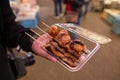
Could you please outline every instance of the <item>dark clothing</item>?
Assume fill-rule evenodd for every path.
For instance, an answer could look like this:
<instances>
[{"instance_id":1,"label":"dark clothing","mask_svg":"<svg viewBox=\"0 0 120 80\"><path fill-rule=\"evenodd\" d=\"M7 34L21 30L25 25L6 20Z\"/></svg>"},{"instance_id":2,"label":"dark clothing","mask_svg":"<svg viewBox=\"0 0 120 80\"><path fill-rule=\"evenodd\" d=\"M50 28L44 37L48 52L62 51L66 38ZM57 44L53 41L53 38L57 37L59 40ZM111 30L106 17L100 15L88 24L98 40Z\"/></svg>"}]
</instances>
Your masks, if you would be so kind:
<instances>
[{"instance_id":1,"label":"dark clothing","mask_svg":"<svg viewBox=\"0 0 120 80\"><path fill-rule=\"evenodd\" d=\"M71 10L74 11L79 11L79 9L83 6L84 2L84 0L70 0Z\"/></svg>"},{"instance_id":2,"label":"dark clothing","mask_svg":"<svg viewBox=\"0 0 120 80\"><path fill-rule=\"evenodd\" d=\"M15 47L19 44L23 50L30 51L31 51L31 48L30 48L32 44L32 43L29 37L24 34L25 30L26 32L30 30L25 28L24 28L20 25L15 22L15 16L12 11L12 9L11 9L9 4L9 0L0 0L0 80L15 80L14 76L13 75L10 67L8 61L6 49L7 47L11 48Z\"/></svg>"},{"instance_id":3,"label":"dark clothing","mask_svg":"<svg viewBox=\"0 0 120 80\"><path fill-rule=\"evenodd\" d=\"M54 0L54 6L55 10L54 8L55 14L55 16L60 16L58 15L62 14L62 0Z\"/></svg>"},{"instance_id":4,"label":"dark clothing","mask_svg":"<svg viewBox=\"0 0 120 80\"><path fill-rule=\"evenodd\" d=\"M77 22L76 19L74 22L73 20L72 23L73 23L79 25L80 25L80 21L82 21L80 19L82 15L82 7L84 4L84 0L64 0L65 5L66 4L66 14L70 14L68 13L67 12L71 11L69 12L75 12L75 14L76 12L75 17L77 13L78 19L77 17ZM71 21L67 21L67 23L71 23L71 22ZM73 18L75 18L74 15L73 13Z\"/></svg>"},{"instance_id":5,"label":"dark clothing","mask_svg":"<svg viewBox=\"0 0 120 80\"><path fill-rule=\"evenodd\" d=\"M66 4L66 9L65 13L68 11L76 11L74 12L78 11L77 12L79 11L80 12L82 7L84 4L84 0L63 0L63 3ZM69 5L69 10L68 8Z\"/></svg>"},{"instance_id":6,"label":"dark clothing","mask_svg":"<svg viewBox=\"0 0 120 80\"><path fill-rule=\"evenodd\" d=\"M90 0L86 0L88 1L84 2L85 9L83 13L83 17L85 17L89 10L90 4Z\"/></svg>"}]
</instances>

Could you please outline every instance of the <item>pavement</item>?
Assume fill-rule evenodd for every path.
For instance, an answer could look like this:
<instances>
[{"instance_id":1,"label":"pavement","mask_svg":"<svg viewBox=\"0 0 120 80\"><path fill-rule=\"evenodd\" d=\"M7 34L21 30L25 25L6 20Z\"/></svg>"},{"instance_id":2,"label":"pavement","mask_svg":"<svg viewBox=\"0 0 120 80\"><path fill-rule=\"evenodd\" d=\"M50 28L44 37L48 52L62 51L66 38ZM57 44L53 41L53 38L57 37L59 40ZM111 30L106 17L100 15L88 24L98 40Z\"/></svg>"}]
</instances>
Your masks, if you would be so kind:
<instances>
[{"instance_id":1,"label":"pavement","mask_svg":"<svg viewBox=\"0 0 120 80\"><path fill-rule=\"evenodd\" d=\"M37 56L35 56L36 63L34 65L27 67L27 75L19 79L20 80L120 80L120 43L119 44L120 39L120 35L118 35L112 32L111 29L111 25L110 25L105 21L101 18L101 14L99 13L93 12L89 12L86 17L84 21L82 22L81 27L85 28L93 32L109 37L112 41L106 44L102 44L101 43L100 48L92 58L78 71L76 72L71 72L66 69L57 63L53 63L41 57ZM56 23L65 23L65 17L63 17L59 19L55 19L54 16L54 5L52 0L39 0L38 3L40 6L39 19L43 20L45 22L49 25L52 25ZM40 22L39 20L39 25L42 26Z\"/></svg>"}]
</instances>

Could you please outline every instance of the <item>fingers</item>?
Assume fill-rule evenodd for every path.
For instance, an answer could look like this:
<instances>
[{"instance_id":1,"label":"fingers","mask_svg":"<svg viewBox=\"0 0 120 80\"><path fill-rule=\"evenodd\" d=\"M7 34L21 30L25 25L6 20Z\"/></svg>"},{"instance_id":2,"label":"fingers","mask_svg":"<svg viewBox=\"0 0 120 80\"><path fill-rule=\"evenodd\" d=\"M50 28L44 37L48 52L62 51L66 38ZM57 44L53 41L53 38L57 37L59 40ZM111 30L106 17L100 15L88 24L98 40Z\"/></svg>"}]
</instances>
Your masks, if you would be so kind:
<instances>
[{"instance_id":1,"label":"fingers","mask_svg":"<svg viewBox=\"0 0 120 80\"><path fill-rule=\"evenodd\" d=\"M42 35L38 38L39 41L43 41L48 42L52 39L50 35L47 33Z\"/></svg>"},{"instance_id":2,"label":"fingers","mask_svg":"<svg viewBox=\"0 0 120 80\"><path fill-rule=\"evenodd\" d=\"M44 49L40 49L40 51L39 55L53 62L57 62L57 59L52 56L45 51Z\"/></svg>"},{"instance_id":3,"label":"fingers","mask_svg":"<svg viewBox=\"0 0 120 80\"><path fill-rule=\"evenodd\" d=\"M47 54L43 56L45 57L45 58L53 62L57 62L56 58L55 58L52 56L48 54Z\"/></svg>"},{"instance_id":4,"label":"fingers","mask_svg":"<svg viewBox=\"0 0 120 80\"><path fill-rule=\"evenodd\" d=\"M47 34L44 34L39 37L38 38L38 39L34 41L32 45L32 49L36 54L41 56L53 62L57 62L57 60L52 56L48 54L50 53L47 53L44 47L48 41L49 42L51 40L51 36L50 35L46 33Z\"/></svg>"}]
</instances>

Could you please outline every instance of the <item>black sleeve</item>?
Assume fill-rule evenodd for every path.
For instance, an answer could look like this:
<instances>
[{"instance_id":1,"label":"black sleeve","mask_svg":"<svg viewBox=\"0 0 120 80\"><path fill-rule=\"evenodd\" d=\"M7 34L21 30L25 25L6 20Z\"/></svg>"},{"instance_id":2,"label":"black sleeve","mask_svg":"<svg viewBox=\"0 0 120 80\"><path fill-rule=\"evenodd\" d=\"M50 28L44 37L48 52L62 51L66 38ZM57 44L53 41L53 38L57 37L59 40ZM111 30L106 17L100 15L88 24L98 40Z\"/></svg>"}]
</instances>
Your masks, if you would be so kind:
<instances>
[{"instance_id":1,"label":"black sleeve","mask_svg":"<svg viewBox=\"0 0 120 80\"><path fill-rule=\"evenodd\" d=\"M19 44L22 49L27 51L31 51L31 48L32 42L28 36L23 33L28 32L29 34L29 29L23 27L19 24L16 22L15 23L15 18L16 18L12 11L12 9L11 9L9 4L9 0L1 0L0 2L0 6L2 10L3 23L4 29L3 35L4 37L4 42L7 47L12 47L10 48L15 47Z\"/></svg>"}]
</instances>

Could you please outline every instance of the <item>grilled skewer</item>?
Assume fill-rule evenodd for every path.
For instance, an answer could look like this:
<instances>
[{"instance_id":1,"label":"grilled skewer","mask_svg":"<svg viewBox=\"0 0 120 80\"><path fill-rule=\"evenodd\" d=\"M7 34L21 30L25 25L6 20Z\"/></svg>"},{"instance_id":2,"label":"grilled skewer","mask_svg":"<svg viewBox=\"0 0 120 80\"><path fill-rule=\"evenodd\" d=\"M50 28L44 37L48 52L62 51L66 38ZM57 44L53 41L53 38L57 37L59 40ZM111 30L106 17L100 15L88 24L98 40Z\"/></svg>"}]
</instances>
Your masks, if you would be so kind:
<instances>
[{"instance_id":1,"label":"grilled skewer","mask_svg":"<svg viewBox=\"0 0 120 80\"><path fill-rule=\"evenodd\" d=\"M79 62L79 57L80 59L81 54L79 54L80 49L81 51L85 51L84 50L83 44L80 44L78 45L76 41L72 41L68 32L67 31L63 31L63 33L61 29L57 27L56 30L57 30L56 33L55 32L53 36L51 32L51 35L50 32L48 32L49 35L52 37L52 40L45 45L45 47L49 53L55 56L60 59L67 64L72 67L76 67ZM47 32L46 32L39 27L37 26L36 28L44 33L47 33ZM42 24L43 24L50 29L48 30L50 31L51 28L46 23L42 22ZM39 34L32 29L30 30L36 34L36 35L40 36ZM81 47L79 46L81 45L82 48L78 48L77 46ZM68 39L68 40L65 39L69 38ZM55 31L54 29L53 32ZM34 40L36 40L35 38Z\"/></svg>"}]
</instances>

